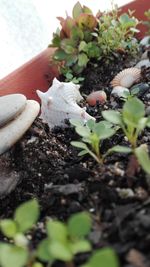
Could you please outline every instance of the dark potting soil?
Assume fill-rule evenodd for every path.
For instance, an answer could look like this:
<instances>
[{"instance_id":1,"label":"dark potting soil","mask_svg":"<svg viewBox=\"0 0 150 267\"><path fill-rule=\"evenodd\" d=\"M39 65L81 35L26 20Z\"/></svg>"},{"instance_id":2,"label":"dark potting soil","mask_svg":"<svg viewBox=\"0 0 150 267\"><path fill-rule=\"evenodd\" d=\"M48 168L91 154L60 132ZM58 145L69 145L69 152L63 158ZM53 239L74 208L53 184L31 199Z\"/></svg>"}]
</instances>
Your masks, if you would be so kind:
<instances>
[{"instance_id":1,"label":"dark potting soil","mask_svg":"<svg viewBox=\"0 0 150 267\"><path fill-rule=\"evenodd\" d=\"M70 145L70 142L79 138L72 127L66 122L66 128L56 127L52 130L38 118L22 139L9 151L0 157L1 161L5 157L7 167L18 174L20 178L20 182L14 191L4 198L0 200L0 219L12 216L15 209L19 204L32 198L37 198L40 204L41 210L41 215L39 221L34 229L26 235L31 241L31 247L35 247L38 243L45 235L45 222L48 217L60 219L65 221L71 214L85 210L91 213L93 220L93 226L89 237L95 249L108 246L113 247L116 251L119 257L122 267L150 267L150 177L144 173L137 163L134 157L121 154L114 154L108 157L103 165L99 165L89 156L81 158L77 156L78 150ZM109 109L121 109L124 101L110 96L111 89L110 82L115 75L121 70L127 67L134 65L134 61L127 61L125 55L121 55L110 64L102 63L97 66L89 65L84 73L85 79L81 92L87 94L93 90L103 90L107 93L108 99L106 103L102 105L98 104L94 107L90 107L86 104L88 112L99 120L101 119L101 111ZM143 69L140 84L141 90L138 95L143 101L145 105L147 114L149 114L150 98L150 69ZM102 142L101 151L104 152L113 145L120 144L128 144L120 130L116 135L110 139ZM149 129L145 129L139 138L139 144L146 143L150 151L150 136ZM85 254L76 256L76 262L77 266L84 262L88 255ZM1 234L1 241L3 237Z\"/></svg>"}]
</instances>

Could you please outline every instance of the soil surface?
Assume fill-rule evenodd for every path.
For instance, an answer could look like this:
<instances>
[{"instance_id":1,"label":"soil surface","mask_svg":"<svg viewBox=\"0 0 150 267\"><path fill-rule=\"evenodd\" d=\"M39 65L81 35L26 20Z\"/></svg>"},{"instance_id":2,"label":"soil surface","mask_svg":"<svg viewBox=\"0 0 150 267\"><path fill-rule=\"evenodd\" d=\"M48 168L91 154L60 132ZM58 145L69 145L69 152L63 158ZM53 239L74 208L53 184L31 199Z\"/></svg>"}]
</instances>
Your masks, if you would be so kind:
<instances>
[{"instance_id":1,"label":"soil surface","mask_svg":"<svg viewBox=\"0 0 150 267\"><path fill-rule=\"evenodd\" d=\"M150 177L143 172L138 165L134 157L121 154L114 154L108 157L103 165L98 165L89 155L80 159L77 155L79 151L70 145L70 141L79 139L73 128L66 121L66 128L57 127L50 131L47 125L38 118L22 139L9 151L0 157L1 161L4 157L7 162L7 168L15 171L20 178L20 182L14 191L9 195L0 200L0 219L12 216L15 209L19 204L32 198L37 198L41 207L41 217L34 230L28 234L32 247L35 247L40 240L45 236L45 222L48 217L61 219L65 221L71 214L85 210L91 213L93 220L93 227L89 236L94 248L99 248L109 246L113 247L116 251L120 259L121 267L146 267L150 266ZM127 60L127 55L119 55L109 64L106 62L100 62L99 66L93 68L93 65L89 65L84 73L85 79L81 92L85 95L94 90L103 90L107 93L108 99L104 105L97 104L95 107L90 107L86 104L88 112L98 120L101 120L101 111L109 109L121 109L124 101L110 96L111 89L110 82L112 79L120 70L134 65L136 60ZM150 114L150 69L143 69L140 84L141 89L138 96L145 104L147 114ZM104 152L110 147L117 144L123 145L128 143L121 132L119 130L114 137L108 140L103 141L101 151ZM145 129L138 141L140 144L147 143L150 152L150 136L149 129ZM76 266L81 265L86 259L88 255L80 255L76 257Z\"/></svg>"}]
</instances>

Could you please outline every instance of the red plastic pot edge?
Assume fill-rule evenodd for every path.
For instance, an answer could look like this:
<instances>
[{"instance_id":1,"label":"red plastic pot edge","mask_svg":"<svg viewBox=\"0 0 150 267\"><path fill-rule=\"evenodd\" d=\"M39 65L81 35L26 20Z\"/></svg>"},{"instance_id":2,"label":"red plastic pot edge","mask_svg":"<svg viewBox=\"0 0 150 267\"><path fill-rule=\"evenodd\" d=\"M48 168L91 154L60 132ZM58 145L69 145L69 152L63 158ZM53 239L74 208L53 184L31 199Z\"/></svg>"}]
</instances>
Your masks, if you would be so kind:
<instances>
[{"instance_id":1,"label":"red plastic pot edge","mask_svg":"<svg viewBox=\"0 0 150 267\"><path fill-rule=\"evenodd\" d=\"M39 100L36 93L36 90L39 89L42 91L46 91L48 88L54 77L58 77L59 75L57 68L50 63L50 58L54 52L54 48L48 48L37 56L16 70L4 78L0 82L0 96L13 93L21 93L25 95L28 99L32 99ZM149 0L137 0L133 1L122 7L120 12L123 13L128 11L128 9L135 10L135 16L140 20L147 20L143 13L150 8ZM138 36L143 37L144 33L145 33L146 29L144 25L140 25L141 34ZM47 73L49 76L49 84L45 76Z\"/></svg>"}]
</instances>

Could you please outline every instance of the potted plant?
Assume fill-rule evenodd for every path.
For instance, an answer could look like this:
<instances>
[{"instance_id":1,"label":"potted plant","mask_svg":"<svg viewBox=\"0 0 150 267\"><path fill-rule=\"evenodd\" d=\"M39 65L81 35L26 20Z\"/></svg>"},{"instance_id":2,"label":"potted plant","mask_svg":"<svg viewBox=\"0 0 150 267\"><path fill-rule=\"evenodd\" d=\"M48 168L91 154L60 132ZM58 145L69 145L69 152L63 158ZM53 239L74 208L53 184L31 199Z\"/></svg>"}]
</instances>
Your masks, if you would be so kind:
<instances>
[{"instance_id":1,"label":"potted plant","mask_svg":"<svg viewBox=\"0 0 150 267\"><path fill-rule=\"evenodd\" d=\"M8 180L16 177L18 186L8 195L2 197L0 214L1 218L0 227L2 233L0 245L0 267L22 267L65 266L69 267L80 266L89 267L148 266L149 262L149 192L149 180L150 170L149 147L150 143L149 134L150 121L149 112L149 92L150 74L149 67L139 67L140 56L135 51L131 31L136 31L137 20L133 16L132 11L124 15L128 10L135 10L134 16L141 20L147 20L143 13L150 8L148 2L144 0L137 0L123 7L120 14L98 14L96 19L90 10L77 3L74 8L74 17L69 20L70 29L68 29L68 19L59 18L62 25L60 36L55 33L52 44L55 48L49 48L25 65L2 80L0 92L1 96L14 93L22 93L29 99L39 100L37 93L41 99L42 106L41 117L46 123L37 118L21 140L15 144L12 148L0 156L1 172L5 171ZM70 62L74 56L75 44L69 41L71 28L76 28L77 32L81 37L76 36L80 42L80 48L75 60ZM113 40L113 45L107 43L103 35L106 24L112 22L112 30L106 29L111 36L116 26L117 37ZM65 120L65 128L59 125L65 109L68 119L68 114L74 107L78 110L73 113L78 120L73 118L69 122ZM72 79L75 83L82 82L82 95L87 98L85 102L78 91L79 85L73 84ZM144 24L139 24L141 31L138 35L141 39L145 34ZM88 27L92 33L92 37L87 34L86 39L83 33ZM43 92L52 84L51 89L45 94L36 90L40 88ZM97 50L96 37L100 38L100 46ZM111 51L111 56L107 54L106 43ZM79 107L75 102L82 99ZM72 92L68 95L68 84ZM48 62L50 57L55 61ZM55 78L63 79L62 83ZM71 49L67 55L66 49ZM73 101L68 107L68 101ZM23 201L28 201L18 207ZM68 55L72 54L68 62ZM130 61L127 54L131 54ZM124 45L120 48L119 42ZM126 23L131 26L124 27ZM126 74L128 79L123 79ZM96 21L100 21L98 27ZM121 35L121 41L117 42ZM102 50L102 56L98 53ZM147 50L145 55L149 57ZM83 107L87 108L86 113ZM116 51L112 50L116 46ZM123 23L123 27L119 24Z\"/></svg>"}]
</instances>

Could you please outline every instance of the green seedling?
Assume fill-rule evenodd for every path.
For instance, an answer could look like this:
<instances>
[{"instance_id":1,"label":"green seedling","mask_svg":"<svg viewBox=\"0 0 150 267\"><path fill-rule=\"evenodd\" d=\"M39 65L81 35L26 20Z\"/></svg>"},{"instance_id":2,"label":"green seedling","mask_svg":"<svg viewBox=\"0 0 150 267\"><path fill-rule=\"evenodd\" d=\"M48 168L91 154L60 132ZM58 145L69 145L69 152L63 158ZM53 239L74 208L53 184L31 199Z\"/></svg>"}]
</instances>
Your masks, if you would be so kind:
<instances>
[{"instance_id":1,"label":"green seedling","mask_svg":"<svg viewBox=\"0 0 150 267\"><path fill-rule=\"evenodd\" d=\"M59 260L64 262L66 267L75 267L74 260L75 255L79 253L91 252L92 248L90 241L87 238L90 232L92 225L92 220L90 214L86 212L77 213L71 216L66 223L56 220L48 220L46 224L46 237L41 241L37 247L32 250L29 242L25 234L33 228L39 216L39 206L36 200L31 200L19 206L16 210L13 219L5 219L0 221L0 230L11 242L0 242L0 267L51 267L55 261ZM96 267L96 264L101 267L110 267L110 261L113 267L119 267L118 260L114 251L109 248L104 248L104 249L93 252L91 257L85 267Z\"/></svg>"},{"instance_id":2,"label":"green seedling","mask_svg":"<svg viewBox=\"0 0 150 267\"><path fill-rule=\"evenodd\" d=\"M16 209L13 219L5 219L0 221L0 229L5 236L13 240L13 244L7 243L0 243L0 266L3 267L19 267L30 266L26 264L30 261L31 261L32 264L32 259L33 255L29 252L28 245L28 240L25 235L26 232L33 227L35 223L36 223L39 216L39 208L38 204L36 200L31 200L22 205Z\"/></svg>"},{"instance_id":3,"label":"green seedling","mask_svg":"<svg viewBox=\"0 0 150 267\"><path fill-rule=\"evenodd\" d=\"M146 127L150 127L150 117L145 117L145 107L142 101L135 97L132 97L126 101L121 112L116 111L112 110L104 111L102 113L103 117L108 121L118 126L122 129L124 133L131 145L131 151L135 154L138 159L139 162L143 168L146 172L150 173L150 161L147 150L145 147L146 145L138 147L137 146L138 137L145 128ZM142 155L143 154L146 159L145 163L140 155L141 154Z\"/></svg>"},{"instance_id":4,"label":"green seedling","mask_svg":"<svg viewBox=\"0 0 150 267\"><path fill-rule=\"evenodd\" d=\"M38 248L37 255L41 260L47 262L47 261L52 264L55 260L60 260L66 262L66 266L74 266L73 261L74 257L76 254L91 251L91 244L86 238L90 231L92 222L89 214L85 212L81 212L76 214L72 216L71 217L66 224L62 222L58 221L48 221L47 224L47 231L48 237L41 242Z\"/></svg>"},{"instance_id":5,"label":"green seedling","mask_svg":"<svg viewBox=\"0 0 150 267\"><path fill-rule=\"evenodd\" d=\"M81 136L82 140L80 141L72 141L71 144L76 147L82 150L81 151L78 155L83 156L87 154L91 155L97 162L101 164L103 163L105 158L111 153L116 152L125 153L129 153L131 150L129 148L121 146L115 146L109 149L106 153L102 155L100 150L101 142L101 141L111 137L114 135L117 129L113 127L113 124L107 121L102 121L98 123L92 120L90 120L84 125L81 121L71 120L70 119L71 124L75 126L75 129L77 133Z\"/></svg>"}]
</instances>

